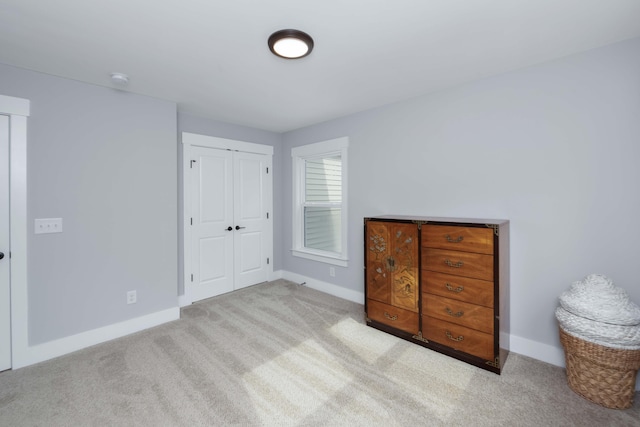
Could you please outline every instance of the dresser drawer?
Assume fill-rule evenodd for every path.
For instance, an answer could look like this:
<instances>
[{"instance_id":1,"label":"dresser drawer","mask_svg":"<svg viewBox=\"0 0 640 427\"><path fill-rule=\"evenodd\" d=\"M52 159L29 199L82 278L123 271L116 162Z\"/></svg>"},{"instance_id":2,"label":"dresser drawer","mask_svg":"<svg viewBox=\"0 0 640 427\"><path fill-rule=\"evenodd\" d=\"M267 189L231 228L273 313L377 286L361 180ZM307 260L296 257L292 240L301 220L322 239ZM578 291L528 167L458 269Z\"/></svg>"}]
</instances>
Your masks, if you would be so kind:
<instances>
[{"instance_id":1,"label":"dresser drawer","mask_svg":"<svg viewBox=\"0 0 640 427\"><path fill-rule=\"evenodd\" d=\"M458 226L436 225L428 225L422 227L422 246L432 248L462 251L480 253L492 255L494 249L493 245L494 237L494 233L492 229L487 228Z\"/></svg>"},{"instance_id":2,"label":"dresser drawer","mask_svg":"<svg viewBox=\"0 0 640 427\"><path fill-rule=\"evenodd\" d=\"M411 311L402 309L376 301L368 299L367 302L367 315L370 319L413 334L417 334L419 330L419 314Z\"/></svg>"},{"instance_id":3,"label":"dresser drawer","mask_svg":"<svg viewBox=\"0 0 640 427\"><path fill-rule=\"evenodd\" d=\"M431 271L423 270L422 275L422 287L423 291L433 294L488 307L494 307L494 283L490 281L481 280Z\"/></svg>"},{"instance_id":4,"label":"dresser drawer","mask_svg":"<svg viewBox=\"0 0 640 427\"><path fill-rule=\"evenodd\" d=\"M494 257L490 255L437 249L429 248L424 248L422 256L422 265L423 269L474 278L489 281L493 281L494 277L493 268Z\"/></svg>"},{"instance_id":5,"label":"dresser drawer","mask_svg":"<svg viewBox=\"0 0 640 427\"><path fill-rule=\"evenodd\" d=\"M423 294L422 302L423 310L423 314L449 322L454 323L487 333L492 334L494 330L493 313L493 309L477 305L438 296L429 294Z\"/></svg>"},{"instance_id":6,"label":"dresser drawer","mask_svg":"<svg viewBox=\"0 0 640 427\"><path fill-rule=\"evenodd\" d=\"M493 335L488 334L467 328L466 327L443 321L427 316L423 316L423 321L422 336L426 339L487 360L495 360L494 347L494 339Z\"/></svg>"}]
</instances>

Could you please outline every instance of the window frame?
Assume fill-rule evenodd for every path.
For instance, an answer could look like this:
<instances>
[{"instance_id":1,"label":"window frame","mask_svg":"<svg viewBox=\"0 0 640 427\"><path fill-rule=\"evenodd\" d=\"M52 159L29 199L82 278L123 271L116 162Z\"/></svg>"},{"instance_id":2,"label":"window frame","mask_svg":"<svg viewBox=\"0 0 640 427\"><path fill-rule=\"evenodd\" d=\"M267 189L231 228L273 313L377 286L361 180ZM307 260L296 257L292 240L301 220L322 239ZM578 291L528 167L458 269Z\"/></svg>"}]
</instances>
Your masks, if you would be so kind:
<instances>
[{"instance_id":1,"label":"window frame","mask_svg":"<svg viewBox=\"0 0 640 427\"><path fill-rule=\"evenodd\" d=\"M344 267L348 267L348 247L347 243L348 215L347 209L348 201L348 184L347 180L348 174L348 149L349 141L347 136L335 139L291 148L292 164L293 213L292 246L291 252L293 256ZM305 203L305 160L310 159L321 158L338 155L341 159L341 180L342 200L339 206L341 210L341 252L334 252L304 247L304 207L316 207L329 206L325 203L313 205Z\"/></svg>"}]
</instances>

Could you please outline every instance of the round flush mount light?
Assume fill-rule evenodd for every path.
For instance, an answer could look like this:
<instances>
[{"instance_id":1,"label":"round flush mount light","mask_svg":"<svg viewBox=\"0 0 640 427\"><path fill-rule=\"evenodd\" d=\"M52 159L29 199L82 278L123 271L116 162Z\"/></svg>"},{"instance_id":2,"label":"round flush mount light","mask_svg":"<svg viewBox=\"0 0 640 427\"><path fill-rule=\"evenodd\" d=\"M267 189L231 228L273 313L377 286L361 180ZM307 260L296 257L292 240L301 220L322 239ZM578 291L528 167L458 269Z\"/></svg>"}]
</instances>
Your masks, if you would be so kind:
<instances>
[{"instance_id":1,"label":"round flush mount light","mask_svg":"<svg viewBox=\"0 0 640 427\"><path fill-rule=\"evenodd\" d=\"M277 56L288 59L296 59L304 57L310 54L313 49L314 45L313 39L307 34L301 31L293 29L286 29L275 32L268 38L268 44L271 52Z\"/></svg>"},{"instance_id":2,"label":"round flush mount light","mask_svg":"<svg viewBox=\"0 0 640 427\"><path fill-rule=\"evenodd\" d=\"M118 85L123 86L127 85L129 81L129 77L125 74L116 72L112 73L111 74L111 78L112 82Z\"/></svg>"}]
</instances>

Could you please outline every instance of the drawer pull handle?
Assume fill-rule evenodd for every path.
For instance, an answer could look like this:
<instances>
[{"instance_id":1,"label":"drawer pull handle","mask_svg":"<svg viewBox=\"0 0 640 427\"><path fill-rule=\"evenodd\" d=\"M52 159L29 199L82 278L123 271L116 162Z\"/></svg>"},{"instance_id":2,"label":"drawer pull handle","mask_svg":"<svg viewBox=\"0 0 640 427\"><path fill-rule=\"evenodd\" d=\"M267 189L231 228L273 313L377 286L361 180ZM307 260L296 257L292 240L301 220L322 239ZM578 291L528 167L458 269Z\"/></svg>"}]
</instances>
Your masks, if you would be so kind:
<instances>
[{"instance_id":1,"label":"drawer pull handle","mask_svg":"<svg viewBox=\"0 0 640 427\"><path fill-rule=\"evenodd\" d=\"M464 289L463 285L456 288L454 288L448 283L446 283L445 286L449 291L459 293L463 291Z\"/></svg>"},{"instance_id":2,"label":"drawer pull handle","mask_svg":"<svg viewBox=\"0 0 640 427\"><path fill-rule=\"evenodd\" d=\"M450 340L458 342L463 341L464 337L461 335L456 338L453 337L449 331L446 331L446 337Z\"/></svg>"},{"instance_id":3,"label":"drawer pull handle","mask_svg":"<svg viewBox=\"0 0 640 427\"><path fill-rule=\"evenodd\" d=\"M449 234L448 233L445 237L447 241L453 243L457 243L462 242L463 238L463 236L459 236L459 237L455 239L451 238Z\"/></svg>"},{"instance_id":4,"label":"drawer pull handle","mask_svg":"<svg viewBox=\"0 0 640 427\"><path fill-rule=\"evenodd\" d=\"M459 261L456 263L451 262L449 259L447 259L443 262L450 267L457 268L459 268L463 266L465 264L461 261Z\"/></svg>"},{"instance_id":5,"label":"drawer pull handle","mask_svg":"<svg viewBox=\"0 0 640 427\"><path fill-rule=\"evenodd\" d=\"M396 315L391 316L390 314L385 311L384 314L385 318L390 319L388 320L394 321L398 319L398 316Z\"/></svg>"},{"instance_id":6,"label":"drawer pull handle","mask_svg":"<svg viewBox=\"0 0 640 427\"><path fill-rule=\"evenodd\" d=\"M460 311L456 313L453 312L450 308L446 307L445 309L448 314L453 317L459 317L463 316L464 312L462 311Z\"/></svg>"}]
</instances>

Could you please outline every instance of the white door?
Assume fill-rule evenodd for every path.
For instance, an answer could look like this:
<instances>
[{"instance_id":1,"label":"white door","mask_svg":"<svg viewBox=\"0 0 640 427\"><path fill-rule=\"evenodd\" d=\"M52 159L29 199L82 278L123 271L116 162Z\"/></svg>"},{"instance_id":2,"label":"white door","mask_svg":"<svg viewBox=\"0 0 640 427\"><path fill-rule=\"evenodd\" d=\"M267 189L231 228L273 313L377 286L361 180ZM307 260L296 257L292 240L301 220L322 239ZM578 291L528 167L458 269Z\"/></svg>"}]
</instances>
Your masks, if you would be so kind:
<instances>
[{"instance_id":1,"label":"white door","mask_svg":"<svg viewBox=\"0 0 640 427\"><path fill-rule=\"evenodd\" d=\"M9 236L9 122L9 116L0 115L0 258L0 301L0 371L12 368L11 367L10 289Z\"/></svg>"},{"instance_id":2,"label":"white door","mask_svg":"<svg viewBox=\"0 0 640 427\"><path fill-rule=\"evenodd\" d=\"M266 174L270 163L270 156L265 155L194 146L191 151L190 165L191 181L191 277L187 284L192 302L218 295L268 280L268 270L271 239L269 235L267 199L270 195Z\"/></svg>"},{"instance_id":3,"label":"white door","mask_svg":"<svg viewBox=\"0 0 640 427\"><path fill-rule=\"evenodd\" d=\"M266 206L265 182L269 157L264 155L249 153L235 152L234 157L234 257L235 263L234 288L238 289L266 281L268 277L268 243L269 239L267 235L268 214Z\"/></svg>"},{"instance_id":4,"label":"white door","mask_svg":"<svg viewBox=\"0 0 640 427\"><path fill-rule=\"evenodd\" d=\"M234 287L234 258L233 247L234 240L233 207L233 155L231 151L197 147L193 147L191 159L192 195L191 221L192 245L192 273L190 291L191 299L195 301L232 291Z\"/></svg>"}]
</instances>

